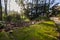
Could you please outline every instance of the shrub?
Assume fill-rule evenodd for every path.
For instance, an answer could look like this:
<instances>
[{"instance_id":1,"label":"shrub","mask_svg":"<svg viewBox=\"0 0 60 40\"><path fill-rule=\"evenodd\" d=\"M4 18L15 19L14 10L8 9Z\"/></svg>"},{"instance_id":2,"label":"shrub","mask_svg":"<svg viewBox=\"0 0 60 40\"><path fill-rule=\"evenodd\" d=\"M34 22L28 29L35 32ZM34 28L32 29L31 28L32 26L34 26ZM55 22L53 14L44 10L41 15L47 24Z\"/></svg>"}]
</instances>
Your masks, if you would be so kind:
<instances>
[{"instance_id":1,"label":"shrub","mask_svg":"<svg viewBox=\"0 0 60 40\"><path fill-rule=\"evenodd\" d=\"M15 22L19 20L21 20L20 15L15 13L16 14L12 14L5 16L7 15L3 14L3 21L8 21L8 22L12 21Z\"/></svg>"}]
</instances>

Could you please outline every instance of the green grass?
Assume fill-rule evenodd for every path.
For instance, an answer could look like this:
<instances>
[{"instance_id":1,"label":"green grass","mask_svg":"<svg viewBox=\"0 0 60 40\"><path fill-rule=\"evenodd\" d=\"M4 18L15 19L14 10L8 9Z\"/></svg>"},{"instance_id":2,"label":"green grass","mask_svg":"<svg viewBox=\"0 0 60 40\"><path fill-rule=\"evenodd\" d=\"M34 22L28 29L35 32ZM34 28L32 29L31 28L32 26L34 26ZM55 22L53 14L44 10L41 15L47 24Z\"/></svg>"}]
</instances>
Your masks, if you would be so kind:
<instances>
[{"instance_id":1,"label":"green grass","mask_svg":"<svg viewBox=\"0 0 60 40\"><path fill-rule=\"evenodd\" d=\"M0 40L11 40L6 32L0 32Z\"/></svg>"},{"instance_id":2,"label":"green grass","mask_svg":"<svg viewBox=\"0 0 60 40\"><path fill-rule=\"evenodd\" d=\"M0 40L13 40L13 39L16 39L16 40L57 40L56 36L57 36L58 32L55 30L55 25L54 25L54 22L51 21L47 21L42 23L38 23L38 24L31 25L29 27L22 27L22 28L18 28L18 29L13 30L12 36L13 36L13 38L11 38L11 34L5 32L3 33L3 32L0 33ZM6 36L6 35L8 35ZM3 38L5 38L3 39ZM8 37L7 37L8 36ZM11 39L10 38L11 38Z\"/></svg>"}]
</instances>

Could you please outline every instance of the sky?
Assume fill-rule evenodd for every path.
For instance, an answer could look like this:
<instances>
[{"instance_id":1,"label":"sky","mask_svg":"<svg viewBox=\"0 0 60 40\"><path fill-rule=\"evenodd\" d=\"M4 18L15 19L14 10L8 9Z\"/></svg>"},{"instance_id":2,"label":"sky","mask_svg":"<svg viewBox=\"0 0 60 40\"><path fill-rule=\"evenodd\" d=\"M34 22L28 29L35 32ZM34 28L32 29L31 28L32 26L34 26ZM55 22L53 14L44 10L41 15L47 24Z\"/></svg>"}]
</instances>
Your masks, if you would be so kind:
<instances>
[{"instance_id":1,"label":"sky","mask_svg":"<svg viewBox=\"0 0 60 40\"><path fill-rule=\"evenodd\" d=\"M9 0L8 0L7 7L7 9L13 11L13 10L19 12L20 14L20 9L19 5L14 1L16 0L10 0L10 8L9 5ZM2 5L4 8L4 0L2 0Z\"/></svg>"},{"instance_id":2,"label":"sky","mask_svg":"<svg viewBox=\"0 0 60 40\"><path fill-rule=\"evenodd\" d=\"M10 8L11 12L12 10L16 11L20 13L20 9L19 5L14 1L16 0L10 0ZM55 4L56 3L60 3L60 0L55 0ZM2 0L2 5L4 8L4 0ZM8 3L7 6L8 4L7 8L9 11L9 0L8 1ZM59 4L59 5L60 5L60 4Z\"/></svg>"}]
</instances>

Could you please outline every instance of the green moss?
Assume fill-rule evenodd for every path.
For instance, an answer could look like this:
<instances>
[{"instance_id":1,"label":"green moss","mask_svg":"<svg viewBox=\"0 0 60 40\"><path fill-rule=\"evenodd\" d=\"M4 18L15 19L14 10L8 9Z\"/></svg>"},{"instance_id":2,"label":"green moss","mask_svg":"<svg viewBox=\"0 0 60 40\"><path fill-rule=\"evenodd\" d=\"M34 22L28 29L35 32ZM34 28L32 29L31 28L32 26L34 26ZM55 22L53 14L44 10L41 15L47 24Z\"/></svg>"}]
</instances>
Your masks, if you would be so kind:
<instances>
[{"instance_id":1,"label":"green moss","mask_svg":"<svg viewBox=\"0 0 60 40\"><path fill-rule=\"evenodd\" d=\"M54 25L54 22L51 21L47 21L42 23L38 23L38 24L31 25L29 27L23 27L18 29L15 29L15 30L14 29L12 35L14 38L12 38L17 40L57 40L57 37L56 37L58 33L58 32L55 30L55 25ZM0 38L1 39L1 38L4 38L6 36L4 35L5 33L3 33L4 36L3 36L0 34L0 37L2 37ZM7 33L8 37L11 37L10 33L9 35ZM7 37L6 39L8 39ZM10 35L10 36L9 35Z\"/></svg>"}]
</instances>

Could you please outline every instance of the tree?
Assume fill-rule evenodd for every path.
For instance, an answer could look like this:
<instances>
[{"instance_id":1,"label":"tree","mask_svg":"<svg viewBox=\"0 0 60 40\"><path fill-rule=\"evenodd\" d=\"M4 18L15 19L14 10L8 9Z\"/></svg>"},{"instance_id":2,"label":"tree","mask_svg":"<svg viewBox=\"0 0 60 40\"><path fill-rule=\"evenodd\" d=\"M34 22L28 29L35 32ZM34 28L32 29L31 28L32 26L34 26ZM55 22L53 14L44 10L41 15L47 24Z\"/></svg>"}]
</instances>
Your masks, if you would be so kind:
<instances>
[{"instance_id":1,"label":"tree","mask_svg":"<svg viewBox=\"0 0 60 40\"><path fill-rule=\"evenodd\" d=\"M26 0L15 0L16 3L20 6L21 10L20 13L21 11L20 17L21 15L23 19L23 16L26 11L25 5L24 2Z\"/></svg>"},{"instance_id":2,"label":"tree","mask_svg":"<svg viewBox=\"0 0 60 40\"><path fill-rule=\"evenodd\" d=\"M7 0L4 0L5 6L5 13L7 16Z\"/></svg>"},{"instance_id":3,"label":"tree","mask_svg":"<svg viewBox=\"0 0 60 40\"><path fill-rule=\"evenodd\" d=\"M15 1L20 5L21 9L21 13L23 13L24 10L24 12L28 17L33 18L39 17L40 15L43 16L49 16L50 12L49 14L50 7L49 9L51 3L52 5L54 2L54 0L50 1L52 0L48 0L48 4L47 2L46 4L47 0L31 0L31 2L28 2L29 0L26 0L27 1L26 3L28 4L25 4L24 3L25 0L17 0ZM24 7L27 5L27 9ZM31 7L32 8L29 8L29 4ZM39 2L40 2L40 3L39 4Z\"/></svg>"},{"instance_id":4,"label":"tree","mask_svg":"<svg viewBox=\"0 0 60 40\"><path fill-rule=\"evenodd\" d=\"M2 19L2 7L1 0L0 1L0 22Z\"/></svg>"},{"instance_id":5,"label":"tree","mask_svg":"<svg viewBox=\"0 0 60 40\"><path fill-rule=\"evenodd\" d=\"M10 11L10 4L11 0L9 0L9 13Z\"/></svg>"}]
</instances>

